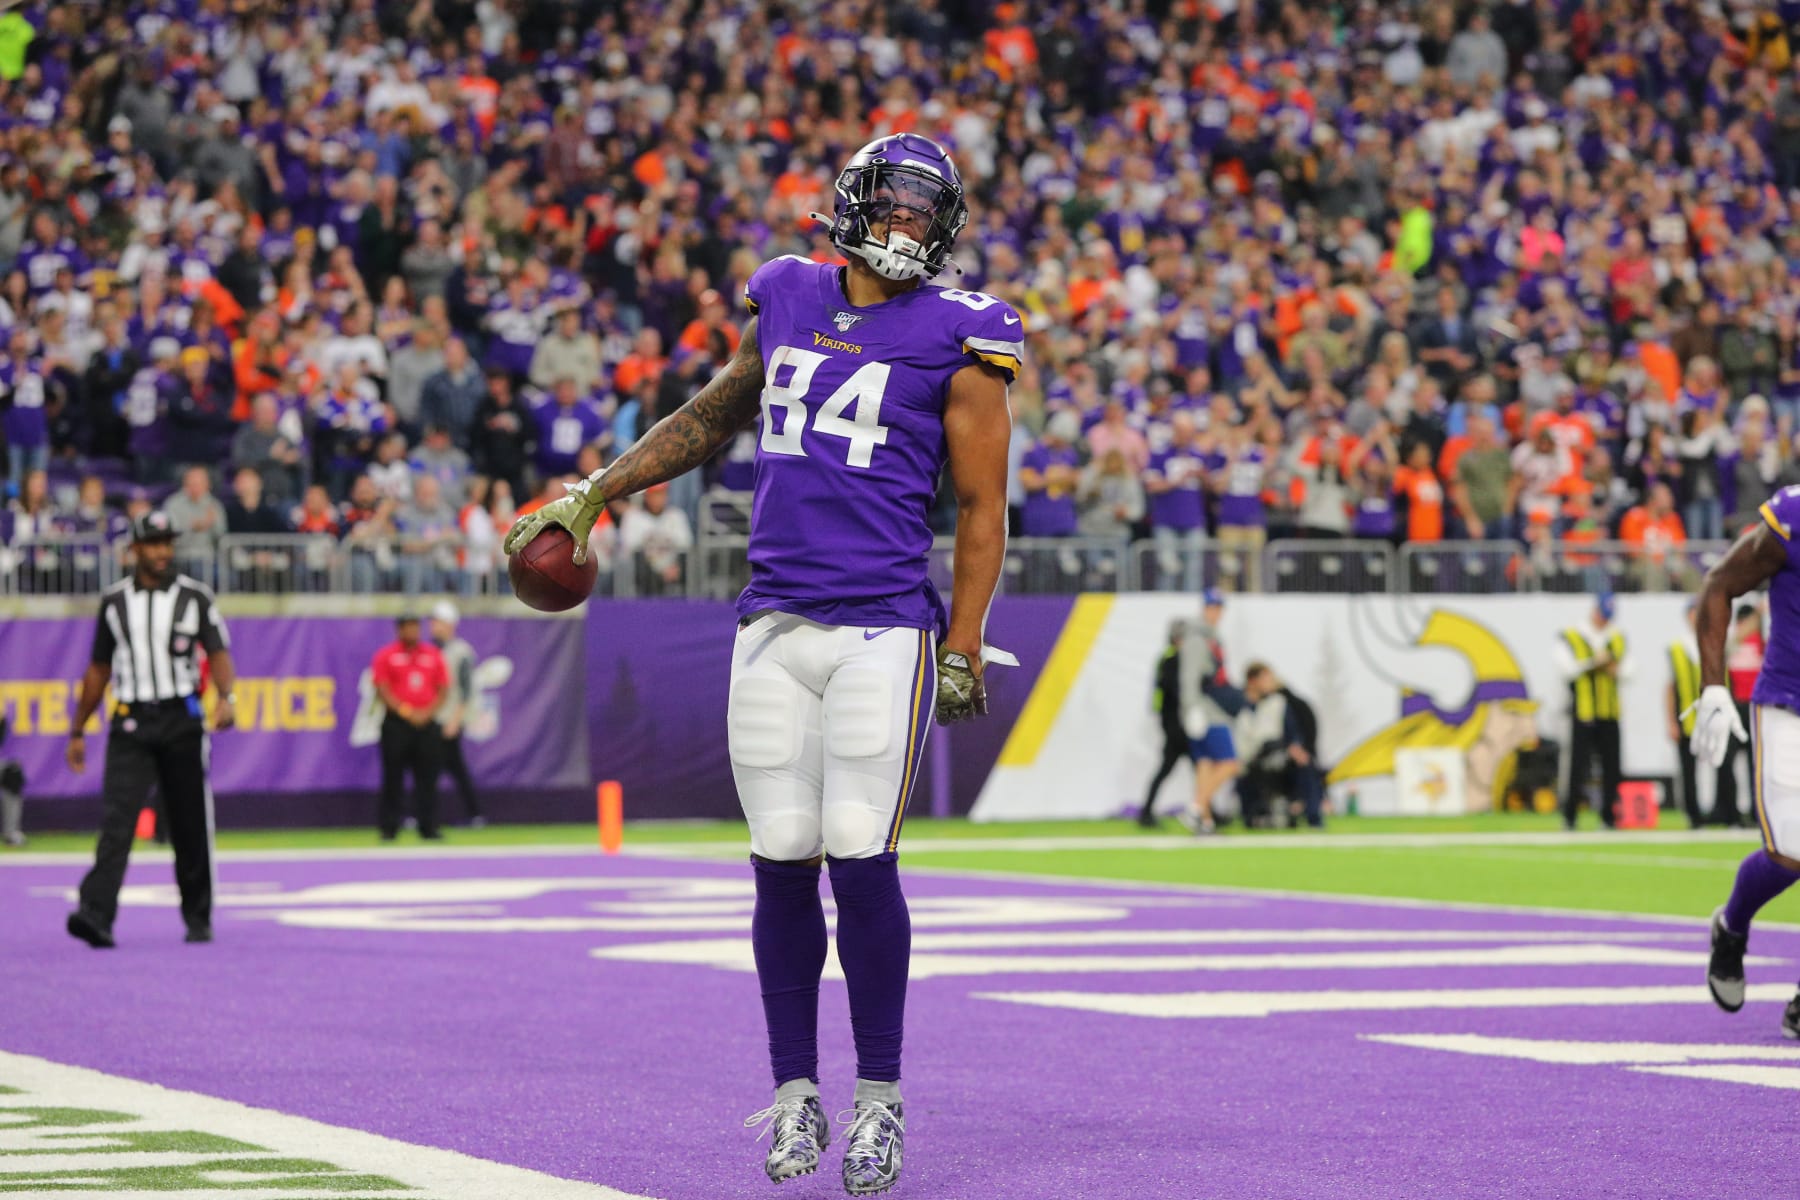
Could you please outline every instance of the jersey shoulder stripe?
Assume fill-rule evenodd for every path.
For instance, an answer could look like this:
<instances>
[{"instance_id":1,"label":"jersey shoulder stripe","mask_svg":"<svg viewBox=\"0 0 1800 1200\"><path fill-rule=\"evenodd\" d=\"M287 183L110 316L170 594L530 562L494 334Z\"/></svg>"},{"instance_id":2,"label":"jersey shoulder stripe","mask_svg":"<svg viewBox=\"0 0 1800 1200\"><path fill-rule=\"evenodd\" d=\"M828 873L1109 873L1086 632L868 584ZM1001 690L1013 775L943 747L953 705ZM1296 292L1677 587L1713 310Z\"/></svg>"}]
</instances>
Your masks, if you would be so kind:
<instances>
[{"instance_id":1,"label":"jersey shoulder stripe","mask_svg":"<svg viewBox=\"0 0 1800 1200\"><path fill-rule=\"evenodd\" d=\"M1759 509L1760 515L1770 529L1785 541L1791 540L1792 536L1791 528L1780 520L1769 503L1765 502Z\"/></svg>"}]
</instances>

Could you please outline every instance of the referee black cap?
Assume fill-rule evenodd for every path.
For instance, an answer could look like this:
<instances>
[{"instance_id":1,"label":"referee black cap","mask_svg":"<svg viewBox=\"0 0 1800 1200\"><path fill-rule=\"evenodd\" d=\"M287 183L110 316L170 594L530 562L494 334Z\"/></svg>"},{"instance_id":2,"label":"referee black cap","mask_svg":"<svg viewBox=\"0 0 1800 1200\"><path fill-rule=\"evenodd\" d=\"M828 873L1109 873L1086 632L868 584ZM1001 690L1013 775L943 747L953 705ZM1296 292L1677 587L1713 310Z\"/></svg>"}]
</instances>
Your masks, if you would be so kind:
<instances>
[{"instance_id":1,"label":"referee black cap","mask_svg":"<svg viewBox=\"0 0 1800 1200\"><path fill-rule=\"evenodd\" d=\"M176 539L177 534L167 514L161 511L152 511L141 515L134 520L132 527L132 540L137 543L172 541Z\"/></svg>"}]
</instances>

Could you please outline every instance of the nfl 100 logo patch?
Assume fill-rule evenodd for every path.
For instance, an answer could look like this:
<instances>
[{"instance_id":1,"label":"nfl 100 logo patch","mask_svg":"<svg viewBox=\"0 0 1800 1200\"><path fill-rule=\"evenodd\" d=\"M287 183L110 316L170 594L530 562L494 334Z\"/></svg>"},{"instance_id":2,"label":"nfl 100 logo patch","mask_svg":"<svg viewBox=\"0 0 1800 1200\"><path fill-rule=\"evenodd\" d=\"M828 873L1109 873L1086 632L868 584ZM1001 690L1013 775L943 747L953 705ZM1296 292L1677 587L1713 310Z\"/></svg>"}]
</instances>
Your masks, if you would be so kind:
<instances>
[{"instance_id":1,"label":"nfl 100 logo patch","mask_svg":"<svg viewBox=\"0 0 1800 1200\"><path fill-rule=\"evenodd\" d=\"M862 315L840 310L835 314L834 323L841 333L847 332L865 317Z\"/></svg>"}]
</instances>

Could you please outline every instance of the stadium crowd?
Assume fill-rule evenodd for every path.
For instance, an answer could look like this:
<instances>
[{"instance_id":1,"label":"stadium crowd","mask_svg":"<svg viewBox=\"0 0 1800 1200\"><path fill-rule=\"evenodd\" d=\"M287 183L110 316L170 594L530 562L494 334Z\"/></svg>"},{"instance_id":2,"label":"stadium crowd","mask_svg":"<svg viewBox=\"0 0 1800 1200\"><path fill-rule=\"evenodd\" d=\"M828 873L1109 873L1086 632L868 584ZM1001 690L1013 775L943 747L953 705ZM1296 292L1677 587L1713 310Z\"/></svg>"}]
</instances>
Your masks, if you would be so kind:
<instances>
[{"instance_id":1,"label":"stadium crowd","mask_svg":"<svg viewBox=\"0 0 1800 1200\"><path fill-rule=\"evenodd\" d=\"M180 554L202 563L223 534L326 533L360 549L359 586L431 590L494 578L500 537L518 511L606 461L695 390L738 344L749 272L774 255L835 256L812 212L831 211L833 172L858 145L883 132L912 129L942 140L960 162L974 215L943 284L1002 295L1026 315L1031 359L1013 392L1015 533L1150 537L1167 557L1206 545L1253 550L1270 538L1624 540L1647 549L1730 535L1779 486L1799 480L1800 65L1800 3L1597 0L1304 4L1227 0L1065 4L641 2L140 0L0 6L0 400L8 498L0 543L123 530L127 513L163 503L184 533ZM606 546L647 555L652 578L676 583L707 494L747 490L753 433L706 472L619 510Z\"/></svg>"}]
</instances>

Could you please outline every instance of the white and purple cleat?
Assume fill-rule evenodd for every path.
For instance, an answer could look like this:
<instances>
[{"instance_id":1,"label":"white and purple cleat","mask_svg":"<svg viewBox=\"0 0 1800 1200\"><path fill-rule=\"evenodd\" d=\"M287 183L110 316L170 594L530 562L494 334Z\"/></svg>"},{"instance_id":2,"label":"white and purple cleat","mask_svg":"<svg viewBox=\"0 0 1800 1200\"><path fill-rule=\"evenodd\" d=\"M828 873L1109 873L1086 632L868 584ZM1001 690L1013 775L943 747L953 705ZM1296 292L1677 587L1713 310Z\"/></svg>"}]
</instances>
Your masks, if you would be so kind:
<instances>
[{"instance_id":1,"label":"white and purple cleat","mask_svg":"<svg viewBox=\"0 0 1800 1200\"><path fill-rule=\"evenodd\" d=\"M848 1141L842 1171L844 1189L851 1195L871 1195L887 1191L897 1183L901 1171L904 1130L902 1106L898 1103L891 1105L875 1100L857 1101L854 1110L840 1115L838 1119L849 1124Z\"/></svg>"},{"instance_id":2,"label":"white and purple cleat","mask_svg":"<svg viewBox=\"0 0 1800 1200\"><path fill-rule=\"evenodd\" d=\"M802 1096L780 1100L744 1121L746 1127L768 1123L756 1140L773 1131L773 1143L765 1163L765 1171L772 1182L779 1183L815 1172L818 1168L822 1152L829 1140L829 1125L817 1096Z\"/></svg>"}]
</instances>

